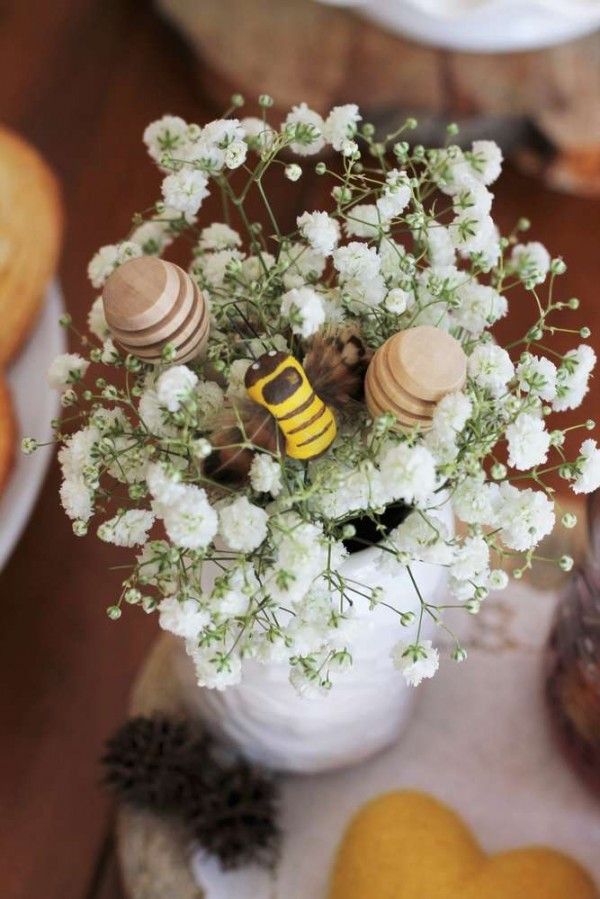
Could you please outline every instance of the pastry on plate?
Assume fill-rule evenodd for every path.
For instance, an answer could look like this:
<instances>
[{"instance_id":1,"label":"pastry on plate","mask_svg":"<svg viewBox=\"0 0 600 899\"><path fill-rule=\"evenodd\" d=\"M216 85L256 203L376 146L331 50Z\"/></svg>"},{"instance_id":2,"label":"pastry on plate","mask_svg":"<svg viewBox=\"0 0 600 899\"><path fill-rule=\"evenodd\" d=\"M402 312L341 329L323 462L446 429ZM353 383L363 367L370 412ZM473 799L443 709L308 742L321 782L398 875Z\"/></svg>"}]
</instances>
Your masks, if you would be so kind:
<instances>
[{"instance_id":1,"label":"pastry on plate","mask_svg":"<svg viewBox=\"0 0 600 899\"><path fill-rule=\"evenodd\" d=\"M57 180L38 152L20 137L0 125L0 322L0 368L5 368L28 334L41 307L46 286L56 269L62 234L62 204Z\"/></svg>"},{"instance_id":2,"label":"pastry on plate","mask_svg":"<svg viewBox=\"0 0 600 899\"><path fill-rule=\"evenodd\" d=\"M3 326L0 330L0 493L6 484L15 449L16 429L5 371L31 330L42 305L47 285L56 270L61 241L63 219L60 192L57 180L39 153L23 139L5 127L0 126L0 320Z\"/></svg>"}]
</instances>

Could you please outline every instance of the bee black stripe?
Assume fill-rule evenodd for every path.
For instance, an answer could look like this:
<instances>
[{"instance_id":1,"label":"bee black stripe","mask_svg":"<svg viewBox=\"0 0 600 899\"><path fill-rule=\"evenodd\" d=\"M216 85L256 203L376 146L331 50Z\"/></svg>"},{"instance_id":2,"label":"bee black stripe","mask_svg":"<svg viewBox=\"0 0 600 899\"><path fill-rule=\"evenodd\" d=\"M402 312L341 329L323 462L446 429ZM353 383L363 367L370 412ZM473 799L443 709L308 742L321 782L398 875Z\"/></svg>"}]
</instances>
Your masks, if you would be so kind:
<instances>
[{"instance_id":1,"label":"bee black stripe","mask_svg":"<svg viewBox=\"0 0 600 899\"><path fill-rule=\"evenodd\" d=\"M324 404L321 404L321 408L308 420L303 422L296 427L288 431L288 435L296 434L304 429L308 428L310 426L325 414L327 410Z\"/></svg>"},{"instance_id":2,"label":"bee black stripe","mask_svg":"<svg viewBox=\"0 0 600 899\"><path fill-rule=\"evenodd\" d=\"M306 446L322 437L333 425L331 418L327 425L320 431L305 441L300 442L298 445L300 447Z\"/></svg>"},{"instance_id":3,"label":"bee black stripe","mask_svg":"<svg viewBox=\"0 0 600 899\"><path fill-rule=\"evenodd\" d=\"M278 416L278 421L282 422L292 418L308 409L313 402L315 398L315 394L313 391L308 399L293 410L289 412L282 416Z\"/></svg>"}]
</instances>

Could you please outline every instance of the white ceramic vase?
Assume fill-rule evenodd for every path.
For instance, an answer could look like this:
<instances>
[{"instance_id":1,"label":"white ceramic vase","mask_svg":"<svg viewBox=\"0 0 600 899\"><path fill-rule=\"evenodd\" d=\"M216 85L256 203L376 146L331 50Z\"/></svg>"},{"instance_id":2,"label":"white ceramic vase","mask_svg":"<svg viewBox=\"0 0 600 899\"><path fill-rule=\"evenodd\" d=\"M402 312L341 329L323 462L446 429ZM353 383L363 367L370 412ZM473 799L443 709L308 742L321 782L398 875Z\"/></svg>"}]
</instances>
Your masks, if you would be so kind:
<instances>
[{"instance_id":1,"label":"white ceramic vase","mask_svg":"<svg viewBox=\"0 0 600 899\"><path fill-rule=\"evenodd\" d=\"M364 608L358 610L359 626L351 648L354 663L350 670L337 679L328 694L315 697L301 697L289 683L289 665L280 663L263 664L247 659L243 664L241 683L221 691L199 688L193 684L192 664L183 651L176 658L176 676L182 680L187 709L200 714L213 734L238 748L246 758L276 770L301 773L322 772L359 762L391 744L406 726L418 689L407 686L402 675L392 664L389 651L400 640L414 640L417 624L401 627L397 613L383 605L370 612L365 601ZM420 612L420 603L407 572L391 575L381 571L375 563L377 549L368 548L348 557L343 563L342 574L372 586L381 586L385 592L384 601L401 610ZM445 568L417 562L411 569L422 595L428 600L441 599L446 584ZM447 503L440 515L451 530L453 525L450 507ZM426 615L421 636L427 637L433 625Z\"/></svg>"}]
</instances>

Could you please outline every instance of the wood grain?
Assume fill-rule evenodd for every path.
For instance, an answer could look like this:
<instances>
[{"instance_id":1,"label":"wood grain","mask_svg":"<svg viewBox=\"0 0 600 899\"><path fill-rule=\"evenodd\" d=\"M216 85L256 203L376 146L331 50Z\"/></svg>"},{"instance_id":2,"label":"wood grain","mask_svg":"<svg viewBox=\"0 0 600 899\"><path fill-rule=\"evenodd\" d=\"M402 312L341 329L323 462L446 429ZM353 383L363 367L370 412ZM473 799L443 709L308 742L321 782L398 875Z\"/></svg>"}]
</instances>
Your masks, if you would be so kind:
<instances>
[{"instance_id":1,"label":"wood grain","mask_svg":"<svg viewBox=\"0 0 600 899\"><path fill-rule=\"evenodd\" d=\"M430 426L436 404L446 395L462 388L466 380L466 357L459 342L446 332L434 326L423 325L401 331L391 336L375 353L368 367L365 385L365 398L370 412L374 417L389 411L394 414L399 422L407 427L418 425L423 428Z\"/></svg>"},{"instance_id":2,"label":"wood grain","mask_svg":"<svg viewBox=\"0 0 600 899\"><path fill-rule=\"evenodd\" d=\"M126 714L130 683L156 631L156 621L132 609L120 622L108 622L103 610L112 602L121 573L107 568L127 561L127 556L105 546L93 536L77 541L57 501L58 473L54 465L20 545L0 577L3 620L0 636L1 713L5 737L0 743L0 858L3 899L91 899L98 889L97 868L111 824L112 805L99 786L98 756L104 739ZM160 176L146 158L140 137L147 122L167 111L199 122L216 114L197 89L190 52L154 14L149 4L131 1L63 0L36 4L28 1L1 5L0 14L0 117L38 145L62 179L67 210L67 233L61 272L67 303L76 325L82 329L93 296L84 271L94 250L128 232L132 211L145 209L157 196ZM552 194L536 182L509 170L495 187L497 214L503 229L510 229L520 215L528 214L534 223L533 234L569 262L569 272L560 282L560 295L581 297L584 311L572 319L590 325L596 349L600 351L600 304L596 303L600 202ZM293 185L281 178L270 184L282 229L292 230L299 210L324 208L329 190L307 167L305 176ZM501 335L508 340L536 318L532 304L515 293L509 318L501 323ZM596 381L583 409L583 416L596 413L600 394ZM216 198L203 206L204 223L221 215ZM118 886L109 883L100 899L118 899ZM578 342L575 335L561 335L565 348ZM253 218L259 215L258 203L249 211ZM581 411L570 416L571 423L581 417Z\"/></svg>"},{"instance_id":3,"label":"wood grain","mask_svg":"<svg viewBox=\"0 0 600 899\"><path fill-rule=\"evenodd\" d=\"M205 300L190 275L174 263L151 257L139 257L126 262L113 272L104 286L103 303L107 323L113 335L125 351L155 363L161 362L161 351L168 342L175 348L174 361L184 362L202 355L207 345L209 333L209 315Z\"/></svg>"}]
</instances>

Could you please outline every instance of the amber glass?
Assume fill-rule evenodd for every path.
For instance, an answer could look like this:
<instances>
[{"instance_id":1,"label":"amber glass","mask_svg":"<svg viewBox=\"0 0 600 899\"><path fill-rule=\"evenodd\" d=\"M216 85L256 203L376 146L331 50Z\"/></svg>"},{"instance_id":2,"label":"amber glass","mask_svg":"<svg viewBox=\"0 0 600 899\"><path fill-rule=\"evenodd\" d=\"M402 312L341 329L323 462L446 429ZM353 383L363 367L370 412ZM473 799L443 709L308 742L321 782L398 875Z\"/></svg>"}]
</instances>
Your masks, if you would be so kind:
<instances>
[{"instance_id":1,"label":"amber glass","mask_svg":"<svg viewBox=\"0 0 600 899\"><path fill-rule=\"evenodd\" d=\"M596 491L587 500L589 548L586 560L572 575L562 594L548 643L546 692L552 716L563 746L572 762L600 794L600 491Z\"/></svg>"}]
</instances>

